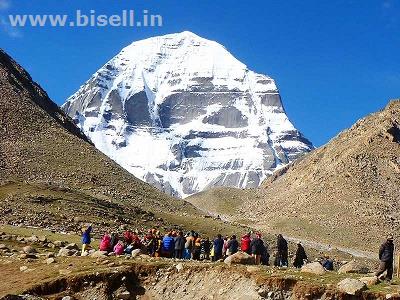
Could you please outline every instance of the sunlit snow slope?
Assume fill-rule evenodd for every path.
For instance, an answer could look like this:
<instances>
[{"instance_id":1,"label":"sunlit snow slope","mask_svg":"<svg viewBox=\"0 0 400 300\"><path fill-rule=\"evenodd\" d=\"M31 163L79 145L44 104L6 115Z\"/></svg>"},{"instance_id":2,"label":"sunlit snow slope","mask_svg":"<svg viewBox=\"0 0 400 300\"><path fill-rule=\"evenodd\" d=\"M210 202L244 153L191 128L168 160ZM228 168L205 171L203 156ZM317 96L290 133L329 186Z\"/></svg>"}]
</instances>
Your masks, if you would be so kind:
<instances>
[{"instance_id":1,"label":"sunlit snow slope","mask_svg":"<svg viewBox=\"0 0 400 300\"><path fill-rule=\"evenodd\" d=\"M98 148L136 176L175 196L184 197L214 186L226 186L246 188L259 186L263 179L274 171L312 149L312 145L292 124L286 116L275 82L270 77L252 72L218 43L204 39L190 32L183 32L135 42L124 49L91 77L62 107L73 118Z\"/></svg>"}]
</instances>

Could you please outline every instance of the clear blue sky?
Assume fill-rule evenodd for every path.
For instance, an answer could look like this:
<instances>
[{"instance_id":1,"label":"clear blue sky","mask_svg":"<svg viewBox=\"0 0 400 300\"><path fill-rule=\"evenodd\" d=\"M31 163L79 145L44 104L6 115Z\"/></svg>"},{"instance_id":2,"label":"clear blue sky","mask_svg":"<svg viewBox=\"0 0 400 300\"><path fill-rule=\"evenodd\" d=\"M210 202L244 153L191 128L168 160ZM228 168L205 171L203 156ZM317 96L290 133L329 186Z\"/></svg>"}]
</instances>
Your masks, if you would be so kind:
<instances>
[{"instance_id":1,"label":"clear blue sky","mask_svg":"<svg viewBox=\"0 0 400 300\"><path fill-rule=\"evenodd\" d=\"M301 1L267 0L242 1L232 0L64 0L0 0L0 45L31 73L32 77L44 87L54 101L60 104L70 95L100 67L127 45L134 41L148 37L188 30L206 38L218 41L254 71L270 75L276 80L289 116L296 126L317 146L324 144L341 130L352 125L357 119L386 105L390 98L400 98L400 0L353 0L323 1L319 0ZM99 14L118 14L124 9L133 9L140 12L147 8L152 14L163 15L163 27L141 28L108 27L104 28L37 28L27 27L14 30L3 23L8 14L74 14L78 8L87 13L93 8Z\"/></svg>"}]
</instances>

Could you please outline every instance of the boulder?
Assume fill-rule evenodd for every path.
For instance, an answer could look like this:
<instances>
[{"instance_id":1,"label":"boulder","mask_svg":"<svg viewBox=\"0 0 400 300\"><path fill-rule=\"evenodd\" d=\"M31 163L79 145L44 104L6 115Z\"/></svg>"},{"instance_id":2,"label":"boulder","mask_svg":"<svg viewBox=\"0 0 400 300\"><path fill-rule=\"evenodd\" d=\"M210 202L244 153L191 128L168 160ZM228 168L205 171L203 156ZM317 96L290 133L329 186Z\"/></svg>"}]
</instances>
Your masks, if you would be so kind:
<instances>
[{"instance_id":1,"label":"boulder","mask_svg":"<svg viewBox=\"0 0 400 300\"><path fill-rule=\"evenodd\" d=\"M346 264L340 267L338 271L339 274L354 273L363 274L367 274L369 271L368 267L364 265L361 263L355 261L351 261Z\"/></svg>"},{"instance_id":2,"label":"boulder","mask_svg":"<svg viewBox=\"0 0 400 300\"><path fill-rule=\"evenodd\" d=\"M43 243L47 243L47 241L48 241L46 236L39 236L38 239L39 242Z\"/></svg>"},{"instance_id":3,"label":"boulder","mask_svg":"<svg viewBox=\"0 0 400 300\"><path fill-rule=\"evenodd\" d=\"M367 289L367 287L365 283L360 281L360 280L348 278L346 278L338 283L337 286L337 287L339 290L340 291L350 295L358 295L363 291Z\"/></svg>"},{"instance_id":4,"label":"boulder","mask_svg":"<svg viewBox=\"0 0 400 300\"><path fill-rule=\"evenodd\" d=\"M246 253L240 251L236 253L227 257L224 261L224 263L228 265L235 264L250 265L254 263L254 258Z\"/></svg>"},{"instance_id":5,"label":"boulder","mask_svg":"<svg viewBox=\"0 0 400 300\"><path fill-rule=\"evenodd\" d=\"M64 242L60 241L54 241L53 244L57 247L62 247L66 244Z\"/></svg>"},{"instance_id":6,"label":"boulder","mask_svg":"<svg viewBox=\"0 0 400 300\"><path fill-rule=\"evenodd\" d=\"M141 252L141 250L140 249L136 249L131 252L131 256L134 257L138 256Z\"/></svg>"},{"instance_id":7,"label":"boulder","mask_svg":"<svg viewBox=\"0 0 400 300\"><path fill-rule=\"evenodd\" d=\"M370 276L372 277L363 277L359 279L359 280L367 285L367 287L370 287L375 285L379 283L379 279L375 276Z\"/></svg>"},{"instance_id":8,"label":"boulder","mask_svg":"<svg viewBox=\"0 0 400 300\"><path fill-rule=\"evenodd\" d=\"M39 241L39 238L37 236L33 235L33 236L26 238L25 237L25 241L32 243L35 243Z\"/></svg>"},{"instance_id":9,"label":"boulder","mask_svg":"<svg viewBox=\"0 0 400 300\"><path fill-rule=\"evenodd\" d=\"M317 275L324 275L326 272L323 266L318 262L315 262L304 265L301 269L301 272L305 273L309 273Z\"/></svg>"},{"instance_id":10,"label":"boulder","mask_svg":"<svg viewBox=\"0 0 400 300\"><path fill-rule=\"evenodd\" d=\"M184 267L182 263L178 263L180 264L176 265L176 268L179 273L182 269L183 270Z\"/></svg>"},{"instance_id":11,"label":"boulder","mask_svg":"<svg viewBox=\"0 0 400 300\"><path fill-rule=\"evenodd\" d=\"M21 272L27 271L28 269L28 267L26 266L21 266L20 269Z\"/></svg>"},{"instance_id":12,"label":"boulder","mask_svg":"<svg viewBox=\"0 0 400 300\"><path fill-rule=\"evenodd\" d=\"M108 256L107 255L107 251L102 251L98 250L100 251L96 251L90 254L91 257L99 258L104 257Z\"/></svg>"},{"instance_id":13,"label":"boulder","mask_svg":"<svg viewBox=\"0 0 400 300\"><path fill-rule=\"evenodd\" d=\"M69 244L64 247L65 249L74 250L79 250L80 248L76 245L78 244L72 243L70 244Z\"/></svg>"},{"instance_id":14,"label":"boulder","mask_svg":"<svg viewBox=\"0 0 400 300\"><path fill-rule=\"evenodd\" d=\"M53 257L49 257L51 258L48 258L45 260L46 264L51 264L56 262L54 258Z\"/></svg>"},{"instance_id":15,"label":"boulder","mask_svg":"<svg viewBox=\"0 0 400 300\"><path fill-rule=\"evenodd\" d=\"M61 248L58 253L57 256L62 257L72 256L76 254L77 254L78 251L76 250L72 250L65 248Z\"/></svg>"},{"instance_id":16,"label":"boulder","mask_svg":"<svg viewBox=\"0 0 400 300\"><path fill-rule=\"evenodd\" d=\"M31 246L24 246L26 247L22 247L24 248L22 249L25 254L33 254L37 253L36 249Z\"/></svg>"}]
</instances>

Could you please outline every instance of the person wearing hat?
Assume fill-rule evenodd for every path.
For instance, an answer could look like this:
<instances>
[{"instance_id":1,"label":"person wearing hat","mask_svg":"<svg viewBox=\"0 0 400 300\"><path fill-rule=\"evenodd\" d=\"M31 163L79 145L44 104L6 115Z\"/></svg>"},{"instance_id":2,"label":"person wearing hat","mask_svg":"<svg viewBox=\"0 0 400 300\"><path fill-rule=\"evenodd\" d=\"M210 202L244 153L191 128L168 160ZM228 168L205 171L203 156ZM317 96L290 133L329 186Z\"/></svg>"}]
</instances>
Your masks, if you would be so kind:
<instances>
[{"instance_id":1,"label":"person wearing hat","mask_svg":"<svg viewBox=\"0 0 400 300\"><path fill-rule=\"evenodd\" d=\"M381 246L379 250L379 254L380 264L379 269L376 274L377 277L381 276L385 271L387 272L386 277L386 279L390 281L392 279L393 271L393 261L394 249L393 236L388 236L387 240Z\"/></svg>"}]
</instances>

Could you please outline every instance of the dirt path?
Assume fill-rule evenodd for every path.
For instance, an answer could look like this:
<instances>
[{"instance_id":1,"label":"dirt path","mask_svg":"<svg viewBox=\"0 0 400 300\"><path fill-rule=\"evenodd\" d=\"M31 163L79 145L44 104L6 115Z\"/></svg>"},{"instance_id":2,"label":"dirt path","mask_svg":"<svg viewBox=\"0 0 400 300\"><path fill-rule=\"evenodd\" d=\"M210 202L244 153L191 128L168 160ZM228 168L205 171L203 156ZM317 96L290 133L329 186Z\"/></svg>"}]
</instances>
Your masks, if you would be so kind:
<instances>
[{"instance_id":1,"label":"dirt path","mask_svg":"<svg viewBox=\"0 0 400 300\"><path fill-rule=\"evenodd\" d=\"M373 252L359 250L332 245L317 242L286 236L285 237L286 239L292 242L297 242L299 241L304 245L320 251L331 251L336 249L337 250L341 252L346 253L358 258L363 258L370 259L374 260L377 259L377 254Z\"/></svg>"},{"instance_id":2,"label":"dirt path","mask_svg":"<svg viewBox=\"0 0 400 300\"><path fill-rule=\"evenodd\" d=\"M288 236L282 233L287 240L291 242L296 243L299 241L305 246L312 248L318 251L328 251L337 250L344 253L349 254L357 258L376 260L377 258L377 253L361 250L349 248L333 245L317 242L295 237ZM220 219L228 222L237 221L231 220L228 216L219 215ZM249 227L255 230L260 230L260 228L253 227L243 224L239 224L243 226ZM216 215L210 212L205 212L214 216Z\"/></svg>"}]
</instances>

